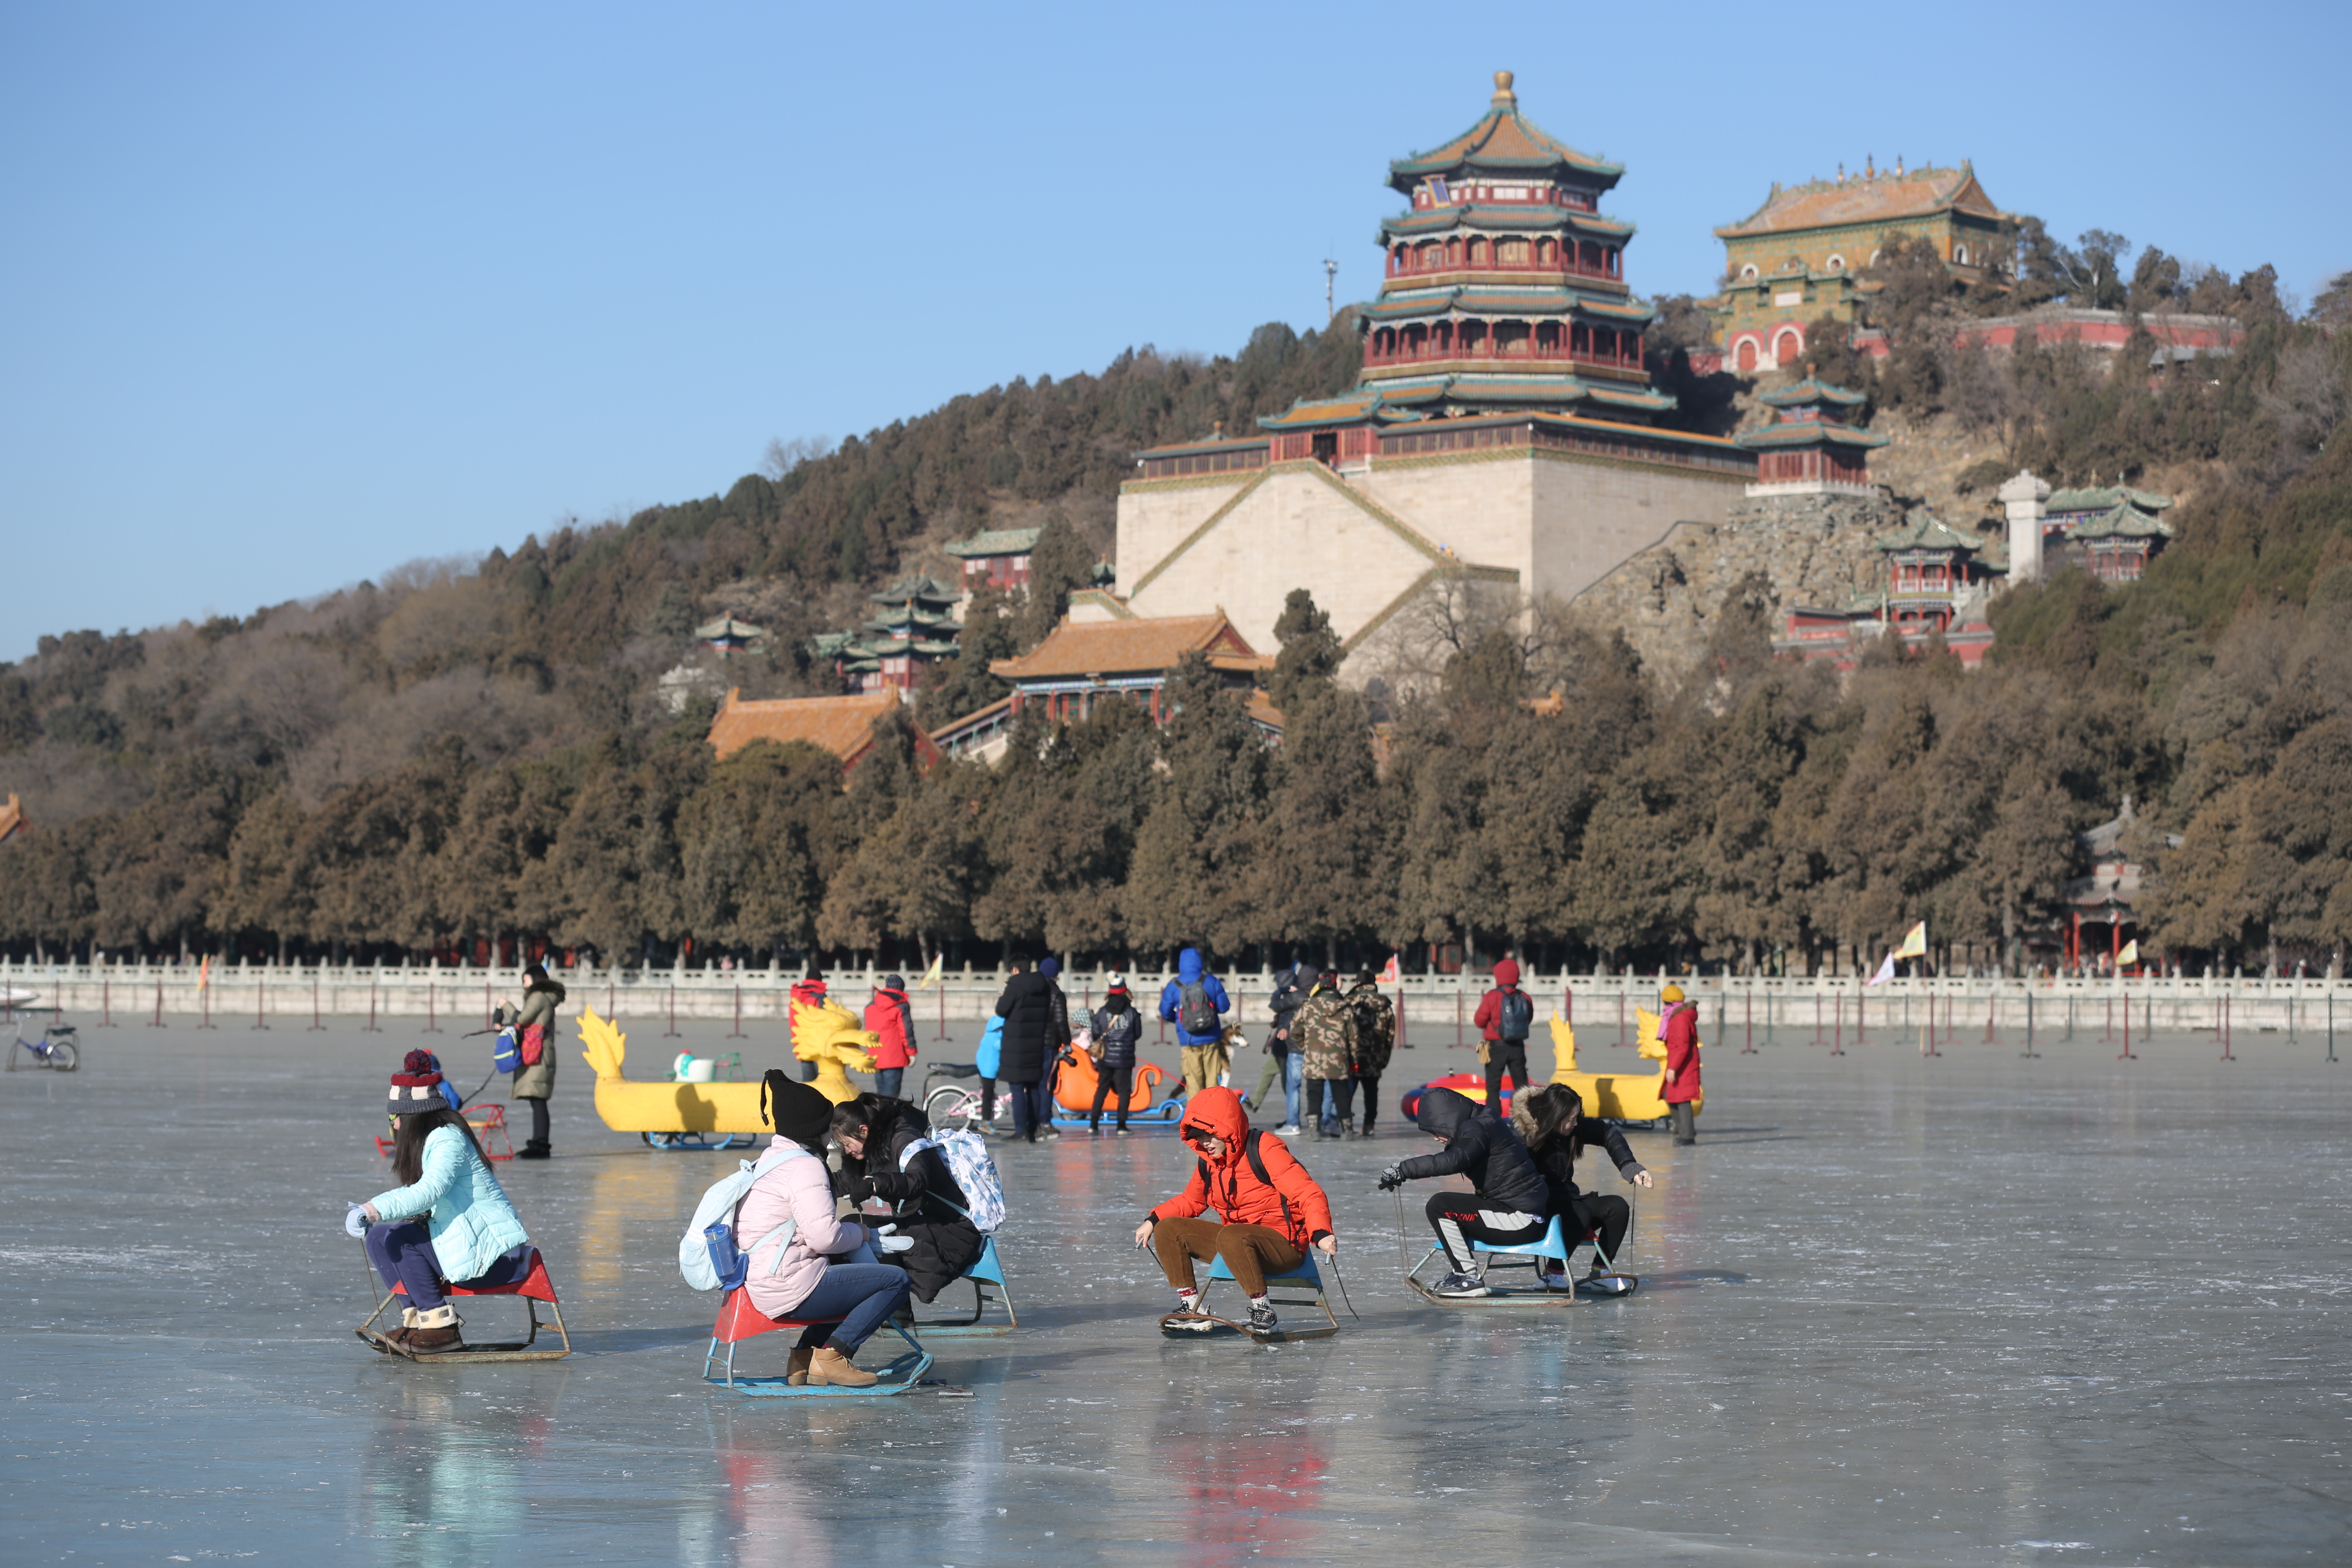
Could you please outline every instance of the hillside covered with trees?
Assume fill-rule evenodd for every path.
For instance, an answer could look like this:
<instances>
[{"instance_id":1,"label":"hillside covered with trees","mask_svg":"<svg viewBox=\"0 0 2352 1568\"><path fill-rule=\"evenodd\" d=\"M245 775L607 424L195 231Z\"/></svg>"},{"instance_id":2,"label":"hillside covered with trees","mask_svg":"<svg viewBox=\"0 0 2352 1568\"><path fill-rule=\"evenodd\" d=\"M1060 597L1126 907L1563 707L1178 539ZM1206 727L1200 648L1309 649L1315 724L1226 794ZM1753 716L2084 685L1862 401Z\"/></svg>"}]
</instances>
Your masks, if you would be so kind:
<instances>
[{"instance_id":1,"label":"hillside covered with trees","mask_svg":"<svg viewBox=\"0 0 2352 1568\"><path fill-rule=\"evenodd\" d=\"M320 600L163 632L45 638L38 657L0 671L0 788L22 794L36 830L0 847L0 942L11 950L424 954L463 938L534 938L630 963L695 953L1027 949L1154 957L1186 941L1234 958L1268 942L1345 958L1453 940L1578 964L1705 961L1795 968L1879 943L1924 915L1951 963L2007 962L2076 863L2072 835L2138 800L2150 944L2189 963L2340 959L2352 911L2352 445L2341 436L2352 380L2344 285L2299 320L2237 283L2252 327L2241 354L2137 376L2060 352L1970 357L1940 328L1972 303L1933 289L1882 366L1837 367L1888 405L1978 422L2058 483L2118 477L2159 461L2199 465L2175 542L2142 583L2111 588L2069 574L2002 597L1989 668L1874 651L1850 680L1771 660L1766 616L1737 592L1717 617L1702 679L1672 690L1559 609L1454 593L1421 618L1431 679L1371 699L1334 680L1336 646L1302 595L1285 619L1276 693L1289 728L1270 752L1202 669L1180 681L1183 713L1163 731L1118 705L1056 735L1025 732L1003 765L914 767L908 731L842 784L829 756L761 744L718 763L706 743L708 703L673 717L652 687L714 603L761 609L775 652L740 672L750 694L810 689L802 638L924 547L1015 506L1059 510L1060 558L1085 564L1087 508L1113 493L1133 448L1228 426L1353 380L1354 334L1263 329L1231 360L1125 354L1100 375L993 389L823 453L800 451L719 496L494 552L476 567L424 564ZM1038 637L1057 609L1051 570L1037 602L975 616L974 647L920 710L934 721L985 690L984 657Z\"/></svg>"}]
</instances>

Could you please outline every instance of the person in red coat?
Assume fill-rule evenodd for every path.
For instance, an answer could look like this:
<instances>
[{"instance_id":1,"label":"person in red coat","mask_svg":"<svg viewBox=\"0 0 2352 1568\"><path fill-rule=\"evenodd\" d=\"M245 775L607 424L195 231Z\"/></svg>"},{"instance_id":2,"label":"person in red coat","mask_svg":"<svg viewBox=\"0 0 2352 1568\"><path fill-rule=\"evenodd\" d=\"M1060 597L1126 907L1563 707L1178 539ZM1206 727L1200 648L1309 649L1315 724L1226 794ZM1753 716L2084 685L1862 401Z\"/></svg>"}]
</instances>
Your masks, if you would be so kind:
<instances>
[{"instance_id":1,"label":"person in red coat","mask_svg":"<svg viewBox=\"0 0 2352 1568\"><path fill-rule=\"evenodd\" d=\"M1506 1114L1502 1081L1507 1073L1514 1095L1528 1085L1529 1077L1526 1051L1534 1015L1532 999L1519 988L1520 970L1514 959L1503 958L1493 966L1494 987L1487 991L1476 1008L1472 1022L1483 1031L1482 1054L1489 1104L1498 1118Z\"/></svg>"},{"instance_id":2,"label":"person in red coat","mask_svg":"<svg viewBox=\"0 0 2352 1568\"><path fill-rule=\"evenodd\" d=\"M1701 1094L1701 1074L1697 1032L1697 1010L1678 986L1667 985L1661 994L1660 1037L1666 1049L1662 1098L1669 1107L1675 1144L1688 1145L1696 1143L1694 1102Z\"/></svg>"},{"instance_id":3,"label":"person in red coat","mask_svg":"<svg viewBox=\"0 0 2352 1568\"><path fill-rule=\"evenodd\" d=\"M877 1045L869 1053L876 1064L876 1092L882 1097L899 1098L904 1070L917 1053L911 1029L911 1011L902 974L891 973L877 987L862 1017L863 1027L877 1036Z\"/></svg>"},{"instance_id":4,"label":"person in red coat","mask_svg":"<svg viewBox=\"0 0 2352 1568\"><path fill-rule=\"evenodd\" d=\"M1152 1245L1169 1281L1179 1292L1179 1312L1196 1313L1199 1300L1193 1262L1222 1257L1250 1301L1249 1331L1263 1335L1278 1327L1265 1279L1297 1269L1311 1247L1337 1253L1328 1196L1277 1135L1252 1129L1241 1099L1230 1087L1211 1087L1191 1096L1179 1135L1197 1154L1194 1175L1181 1193L1154 1208L1134 1234L1137 1246ZM1223 1224L1198 1217L1210 1209L1216 1209Z\"/></svg>"}]
</instances>

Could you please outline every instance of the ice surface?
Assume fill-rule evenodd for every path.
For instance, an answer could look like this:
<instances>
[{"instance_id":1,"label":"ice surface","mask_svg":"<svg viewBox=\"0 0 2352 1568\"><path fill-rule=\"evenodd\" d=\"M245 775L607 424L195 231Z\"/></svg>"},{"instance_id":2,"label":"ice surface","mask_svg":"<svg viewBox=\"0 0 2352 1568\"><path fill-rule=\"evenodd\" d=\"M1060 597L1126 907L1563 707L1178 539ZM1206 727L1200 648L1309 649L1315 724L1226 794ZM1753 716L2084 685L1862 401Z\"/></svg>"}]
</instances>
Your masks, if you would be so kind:
<instances>
[{"instance_id":1,"label":"ice surface","mask_svg":"<svg viewBox=\"0 0 2352 1568\"><path fill-rule=\"evenodd\" d=\"M382 1359L351 1336L371 1301L343 1206L391 1184L371 1142L400 1051L436 1045L465 1088L488 1070L487 1041L420 1036L409 1019L383 1030L90 1029L79 1074L0 1078L0 1341L7 1403L0 1558L9 1563L195 1562L847 1563L1398 1562L2271 1563L2352 1560L2345 1435L2352 1416L2346 1081L2314 1039L2251 1038L2226 1065L2202 1037L2136 1043L2134 1063L2090 1036L2022 1061L2015 1043L1953 1045L1936 1061L1885 1041L1835 1058L1790 1037L1753 1057L1711 1047L1699 1146L1633 1134L1660 1184L1640 1197L1635 1298L1552 1311L1431 1308L1399 1286L1397 1202L1371 1189L1381 1165L1427 1147L1394 1113L1402 1088L1472 1059L1429 1045L1397 1058L1377 1141L1294 1145L1332 1194L1355 1310L1337 1339L1276 1347L1166 1342L1154 1328L1171 1296L1128 1233L1187 1164L1169 1134L997 1148L1013 1213L1001 1243L1024 1328L1000 1341L934 1340L939 1370L975 1399L747 1400L698 1381L715 1300L682 1287L674 1248L696 1194L737 1155L656 1152L596 1121L575 1047L562 1058L553 1161L498 1166L561 1289L578 1353L561 1363L433 1368ZM641 1072L685 1045L780 1061L775 1042L625 1019ZM784 1335L746 1344L747 1370L776 1371ZM520 1310L487 1300L464 1309L478 1330ZM924 1044L927 1059L970 1059L969 1041Z\"/></svg>"}]
</instances>

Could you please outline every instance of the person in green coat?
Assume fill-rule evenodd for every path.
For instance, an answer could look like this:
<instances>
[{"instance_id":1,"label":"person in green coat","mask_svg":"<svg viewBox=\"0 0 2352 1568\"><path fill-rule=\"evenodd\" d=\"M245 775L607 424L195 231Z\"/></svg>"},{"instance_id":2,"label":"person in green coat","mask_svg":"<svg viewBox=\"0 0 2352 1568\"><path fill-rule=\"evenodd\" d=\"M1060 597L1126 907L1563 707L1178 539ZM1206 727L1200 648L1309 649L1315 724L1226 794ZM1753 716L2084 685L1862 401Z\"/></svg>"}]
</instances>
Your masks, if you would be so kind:
<instances>
[{"instance_id":1,"label":"person in green coat","mask_svg":"<svg viewBox=\"0 0 2352 1568\"><path fill-rule=\"evenodd\" d=\"M514 1075L509 1100L528 1102L532 1121L528 1141L516 1156L521 1159L544 1159L551 1156L549 1103L554 1084L556 1063L556 1009L566 998L565 987L550 977L544 964L535 963L524 971L526 984L515 1027L524 1066Z\"/></svg>"}]
</instances>

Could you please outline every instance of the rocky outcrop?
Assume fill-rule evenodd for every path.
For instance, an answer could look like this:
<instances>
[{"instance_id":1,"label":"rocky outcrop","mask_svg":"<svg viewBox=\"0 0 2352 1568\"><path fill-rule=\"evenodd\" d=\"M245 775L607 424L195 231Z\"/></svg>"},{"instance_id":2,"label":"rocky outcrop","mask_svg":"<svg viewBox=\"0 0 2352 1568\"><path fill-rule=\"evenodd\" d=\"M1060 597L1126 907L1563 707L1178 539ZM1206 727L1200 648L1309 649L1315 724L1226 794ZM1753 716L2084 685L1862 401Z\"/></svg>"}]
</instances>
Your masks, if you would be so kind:
<instances>
[{"instance_id":1,"label":"rocky outcrop","mask_svg":"<svg viewBox=\"0 0 2352 1568\"><path fill-rule=\"evenodd\" d=\"M1774 621L1791 605L1843 605L1855 591L1878 587L1885 570L1874 540L1902 526L1906 509L1880 489L1864 494L1816 494L1747 500L1736 506L1725 524L1678 523L1660 543L1633 556L1572 601L1571 613L1596 627L1622 629L1648 668L1676 684L1696 667L1725 595L1750 573L1761 573L1769 584Z\"/></svg>"}]
</instances>

